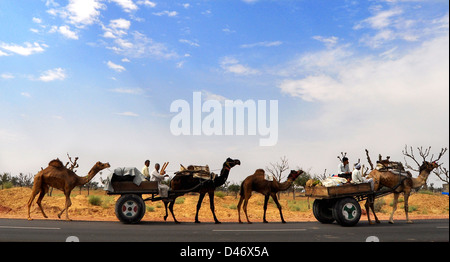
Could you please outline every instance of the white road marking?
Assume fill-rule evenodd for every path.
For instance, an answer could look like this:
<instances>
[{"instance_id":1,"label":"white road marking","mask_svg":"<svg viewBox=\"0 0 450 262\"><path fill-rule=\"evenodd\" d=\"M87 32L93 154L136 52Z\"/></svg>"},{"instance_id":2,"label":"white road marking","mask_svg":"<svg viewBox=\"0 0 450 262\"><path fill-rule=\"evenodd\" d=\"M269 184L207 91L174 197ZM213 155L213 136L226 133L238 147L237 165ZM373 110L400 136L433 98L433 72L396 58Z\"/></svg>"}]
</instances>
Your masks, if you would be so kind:
<instances>
[{"instance_id":1,"label":"white road marking","mask_svg":"<svg viewBox=\"0 0 450 262\"><path fill-rule=\"evenodd\" d=\"M214 232L284 232L301 231L306 231L306 229L253 229L249 230L241 229L243 230L238 229L234 230L234 229L230 230L211 230Z\"/></svg>"},{"instance_id":2,"label":"white road marking","mask_svg":"<svg viewBox=\"0 0 450 262\"><path fill-rule=\"evenodd\" d=\"M15 226L0 226L0 228L13 229L26 229L43 230L60 230L61 228L44 227L31 227Z\"/></svg>"}]
</instances>

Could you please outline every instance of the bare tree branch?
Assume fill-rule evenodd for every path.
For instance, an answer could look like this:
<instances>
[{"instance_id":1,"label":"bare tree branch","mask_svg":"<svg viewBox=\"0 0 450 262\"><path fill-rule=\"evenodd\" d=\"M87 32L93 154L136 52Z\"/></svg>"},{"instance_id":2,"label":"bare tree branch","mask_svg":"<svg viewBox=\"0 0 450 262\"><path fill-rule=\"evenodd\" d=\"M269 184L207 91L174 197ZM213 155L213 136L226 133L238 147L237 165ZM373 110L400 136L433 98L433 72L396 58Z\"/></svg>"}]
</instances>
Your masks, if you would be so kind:
<instances>
[{"instance_id":1,"label":"bare tree branch","mask_svg":"<svg viewBox=\"0 0 450 262\"><path fill-rule=\"evenodd\" d=\"M281 181L283 177L282 178L282 173L287 170L289 169L288 159L287 159L285 155L284 157L280 158L281 162L274 163L270 163L270 167L267 167L266 165L266 171L273 175L278 181Z\"/></svg>"},{"instance_id":2,"label":"bare tree branch","mask_svg":"<svg viewBox=\"0 0 450 262\"><path fill-rule=\"evenodd\" d=\"M73 162L72 159L68 153L67 154L67 155L71 164L71 165L68 169L75 172L74 169L79 167L79 165L77 163L78 157L75 157L75 159ZM68 161L65 166L67 169L67 167L69 163Z\"/></svg>"},{"instance_id":3,"label":"bare tree branch","mask_svg":"<svg viewBox=\"0 0 450 262\"><path fill-rule=\"evenodd\" d=\"M366 148L365 150L368 162L371 168L372 171L374 168L374 167L369 155L369 152Z\"/></svg>"},{"instance_id":4,"label":"bare tree branch","mask_svg":"<svg viewBox=\"0 0 450 262\"><path fill-rule=\"evenodd\" d=\"M433 173L437 175L438 178L442 181L446 183L449 183L449 170L447 168L440 166L439 167L437 170L433 170Z\"/></svg>"},{"instance_id":5,"label":"bare tree branch","mask_svg":"<svg viewBox=\"0 0 450 262\"><path fill-rule=\"evenodd\" d=\"M410 148L411 152L409 154L408 149L406 144L404 150L402 150L403 155L408 157L414 160L418 167L420 167L421 166L417 161L415 158L413 151L412 146ZM404 156L405 162L406 167L415 171L419 171L419 169L418 168L416 169L412 167L407 163L406 158Z\"/></svg>"},{"instance_id":6,"label":"bare tree branch","mask_svg":"<svg viewBox=\"0 0 450 262\"><path fill-rule=\"evenodd\" d=\"M337 158L341 161L339 162L343 162L343 158L346 157L347 153L348 152L341 152L341 156L337 156Z\"/></svg>"}]
</instances>

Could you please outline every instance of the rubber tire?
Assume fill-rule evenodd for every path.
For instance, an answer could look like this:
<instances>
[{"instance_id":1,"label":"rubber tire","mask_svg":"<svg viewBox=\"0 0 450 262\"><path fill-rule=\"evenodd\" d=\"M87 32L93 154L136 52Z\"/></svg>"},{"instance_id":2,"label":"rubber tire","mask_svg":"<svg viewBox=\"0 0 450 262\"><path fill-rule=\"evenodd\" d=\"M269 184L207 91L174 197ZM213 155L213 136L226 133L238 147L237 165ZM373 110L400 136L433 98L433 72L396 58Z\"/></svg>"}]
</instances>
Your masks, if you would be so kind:
<instances>
[{"instance_id":1,"label":"rubber tire","mask_svg":"<svg viewBox=\"0 0 450 262\"><path fill-rule=\"evenodd\" d=\"M139 223L144 215L146 210L145 203L140 195L132 194L125 194L120 197L117 201L115 207L115 213L117 218L123 223L128 224L132 224ZM129 212L125 213L130 208Z\"/></svg>"},{"instance_id":2,"label":"rubber tire","mask_svg":"<svg viewBox=\"0 0 450 262\"><path fill-rule=\"evenodd\" d=\"M313 205L313 213L316 219L320 222L324 224L330 224L334 222L336 220L333 218L332 211L333 204L330 200L325 200L315 199Z\"/></svg>"},{"instance_id":3,"label":"rubber tire","mask_svg":"<svg viewBox=\"0 0 450 262\"><path fill-rule=\"evenodd\" d=\"M343 198L338 200L333 207L332 212L334 219L342 226L348 227L356 225L359 221L361 216L361 208L359 204L355 199L351 197L346 197L348 198Z\"/></svg>"}]
</instances>

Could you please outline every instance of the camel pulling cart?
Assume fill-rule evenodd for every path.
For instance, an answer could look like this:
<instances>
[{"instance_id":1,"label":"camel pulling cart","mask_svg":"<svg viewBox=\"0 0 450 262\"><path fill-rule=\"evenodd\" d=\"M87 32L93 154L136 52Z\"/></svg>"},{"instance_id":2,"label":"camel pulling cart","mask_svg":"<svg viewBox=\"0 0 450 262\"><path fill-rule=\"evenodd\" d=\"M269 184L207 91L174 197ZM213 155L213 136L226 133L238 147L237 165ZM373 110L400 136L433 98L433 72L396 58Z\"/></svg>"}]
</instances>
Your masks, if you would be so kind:
<instances>
[{"instance_id":1,"label":"camel pulling cart","mask_svg":"<svg viewBox=\"0 0 450 262\"><path fill-rule=\"evenodd\" d=\"M109 176L105 185L105 189L108 195L121 195L119 199L116 201L115 210L116 217L123 223L130 224L139 223L143 217L146 210L145 201L161 201L169 203L175 201L176 198L199 188L204 182L208 181L208 177L212 178L215 174L209 172L208 166L205 167L197 166L196 170L192 170L182 169L181 171L175 172L175 175L192 175L200 178L201 182L192 188L185 190L171 190L169 189L166 196L161 196L159 188L158 182L154 181L145 181L141 172L135 168L117 168ZM143 199L143 195L151 195L149 196Z\"/></svg>"},{"instance_id":2,"label":"camel pulling cart","mask_svg":"<svg viewBox=\"0 0 450 262\"><path fill-rule=\"evenodd\" d=\"M309 186L305 187L305 195L309 197L315 198L313 205L313 214L318 221L325 224L329 224L335 221L342 226L354 226L359 222L361 215L361 208L358 202L369 198L370 197L377 198L392 193L392 190L384 191L372 191L369 183L354 184L349 183L338 186L332 186L328 187L322 186Z\"/></svg>"}]
</instances>

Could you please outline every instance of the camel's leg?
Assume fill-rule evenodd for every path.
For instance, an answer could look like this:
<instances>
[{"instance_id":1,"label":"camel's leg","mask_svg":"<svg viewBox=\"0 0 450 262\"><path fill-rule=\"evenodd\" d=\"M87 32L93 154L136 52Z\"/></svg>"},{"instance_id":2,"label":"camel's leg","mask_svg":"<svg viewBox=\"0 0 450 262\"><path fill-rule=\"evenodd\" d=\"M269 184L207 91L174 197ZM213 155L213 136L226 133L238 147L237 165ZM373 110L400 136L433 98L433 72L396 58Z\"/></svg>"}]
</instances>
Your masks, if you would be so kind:
<instances>
[{"instance_id":1,"label":"camel's leg","mask_svg":"<svg viewBox=\"0 0 450 262\"><path fill-rule=\"evenodd\" d=\"M71 220L68 215L68 209L71 205L72 204L70 198L70 191L69 193L65 193L66 199L65 208L58 214L58 218L61 218L62 213L65 211L66 213L66 221L71 221Z\"/></svg>"},{"instance_id":2,"label":"camel's leg","mask_svg":"<svg viewBox=\"0 0 450 262\"><path fill-rule=\"evenodd\" d=\"M393 218L393 216L397 208L398 201L399 195L399 193L395 192L394 191L393 205L393 209L389 219L389 223L392 224L394 223Z\"/></svg>"},{"instance_id":3,"label":"camel's leg","mask_svg":"<svg viewBox=\"0 0 450 262\"><path fill-rule=\"evenodd\" d=\"M263 221L264 223L268 223L268 221L266 219L266 214L267 206L269 198L269 195L265 195L264 204L264 210Z\"/></svg>"},{"instance_id":4,"label":"camel's leg","mask_svg":"<svg viewBox=\"0 0 450 262\"><path fill-rule=\"evenodd\" d=\"M374 224L370 219L370 211L371 209L374 215L375 221L376 223L380 223L380 222L377 216L375 211L374 206L375 197L373 196L369 196L367 200L365 205L367 216L368 216L369 224Z\"/></svg>"},{"instance_id":5,"label":"camel's leg","mask_svg":"<svg viewBox=\"0 0 450 262\"><path fill-rule=\"evenodd\" d=\"M277 193L271 193L271 195L279 210L281 219L282 221L282 223L286 223L286 222L283 217L282 211L282 207L278 201L276 194Z\"/></svg>"},{"instance_id":6,"label":"camel's leg","mask_svg":"<svg viewBox=\"0 0 450 262\"><path fill-rule=\"evenodd\" d=\"M198 214L202 204L202 202L204 198L206 193L200 193L200 194L197 205L196 209L195 222L196 223L200 223L200 221L198 219Z\"/></svg>"},{"instance_id":7,"label":"camel's leg","mask_svg":"<svg viewBox=\"0 0 450 262\"><path fill-rule=\"evenodd\" d=\"M406 218L406 222L409 223L413 223L413 221L409 219L408 213L409 211L409 207L408 202L410 194L410 190L406 189L405 188L404 197L404 207Z\"/></svg>"},{"instance_id":8,"label":"camel's leg","mask_svg":"<svg viewBox=\"0 0 450 262\"><path fill-rule=\"evenodd\" d=\"M180 222L176 220L173 210L173 209L175 202L175 198L171 203L170 201L169 208L169 209L171 213L175 223L179 224Z\"/></svg>"},{"instance_id":9,"label":"camel's leg","mask_svg":"<svg viewBox=\"0 0 450 262\"><path fill-rule=\"evenodd\" d=\"M166 211L164 218L164 220L165 222L168 216L168 201L163 200L163 202L165 206L165 213Z\"/></svg>"},{"instance_id":10,"label":"camel's leg","mask_svg":"<svg viewBox=\"0 0 450 262\"><path fill-rule=\"evenodd\" d=\"M245 194L244 204L243 207L244 213L245 213L248 224L252 224L249 220L247 212L247 209L248 201L251 195L249 197L248 194Z\"/></svg>"},{"instance_id":11,"label":"camel's leg","mask_svg":"<svg viewBox=\"0 0 450 262\"><path fill-rule=\"evenodd\" d=\"M208 192L208 193L210 201L210 208L213 214L214 220L215 220L215 224L219 224L221 223L217 218L215 214L214 196L214 191L212 191Z\"/></svg>"},{"instance_id":12,"label":"camel's leg","mask_svg":"<svg viewBox=\"0 0 450 262\"><path fill-rule=\"evenodd\" d=\"M370 216L370 198L368 198L365 203L365 208L369 224L372 224L370 225L375 224L371 221Z\"/></svg>"},{"instance_id":13,"label":"camel's leg","mask_svg":"<svg viewBox=\"0 0 450 262\"><path fill-rule=\"evenodd\" d=\"M35 177L34 180L32 191L30 198L27 204L28 212L28 220L32 220L30 214L30 209L32 205L33 201L37 194L41 192L42 190L42 177L39 172Z\"/></svg>"},{"instance_id":14,"label":"camel's leg","mask_svg":"<svg viewBox=\"0 0 450 262\"><path fill-rule=\"evenodd\" d=\"M373 213L375 218L375 222L378 224L381 223L377 216L375 212L374 205L374 200L372 200L370 204L370 207Z\"/></svg>"},{"instance_id":15,"label":"camel's leg","mask_svg":"<svg viewBox=\"0 0 450 262\"><path fill-rule=\"evenodd\" d=\"M241 194L237 207L238 211L238 215L239 223L242 223L240 216L240 211L242 203L244 199L244 198Z\"/></svg>"},{"instance_id":16,"label":"camel's leg","mask_svg":"<svg viewBox=\"0 0 450 262\"><path fill-rule=\"evenodd\" d=\"M41 204L41 202L46 193L46 191L45 190L41 190L40 194L38 198L37 202L36 202L40 209L44 217L47 218L47 215L45 213Z\"/></svg>"},{"instance_id":17,"label":"camel's leg","mask_svg":"<svg viewBox=\"0 0 450 262\"><path fill-rule=\"evenodd\" d=\"M28 212L28 220L32 220L31 216L30 215L30 209L33 201L35 197L40 191L35 189L33 186L33 191L27 204Z\"/></svg>"}]
</instances>

